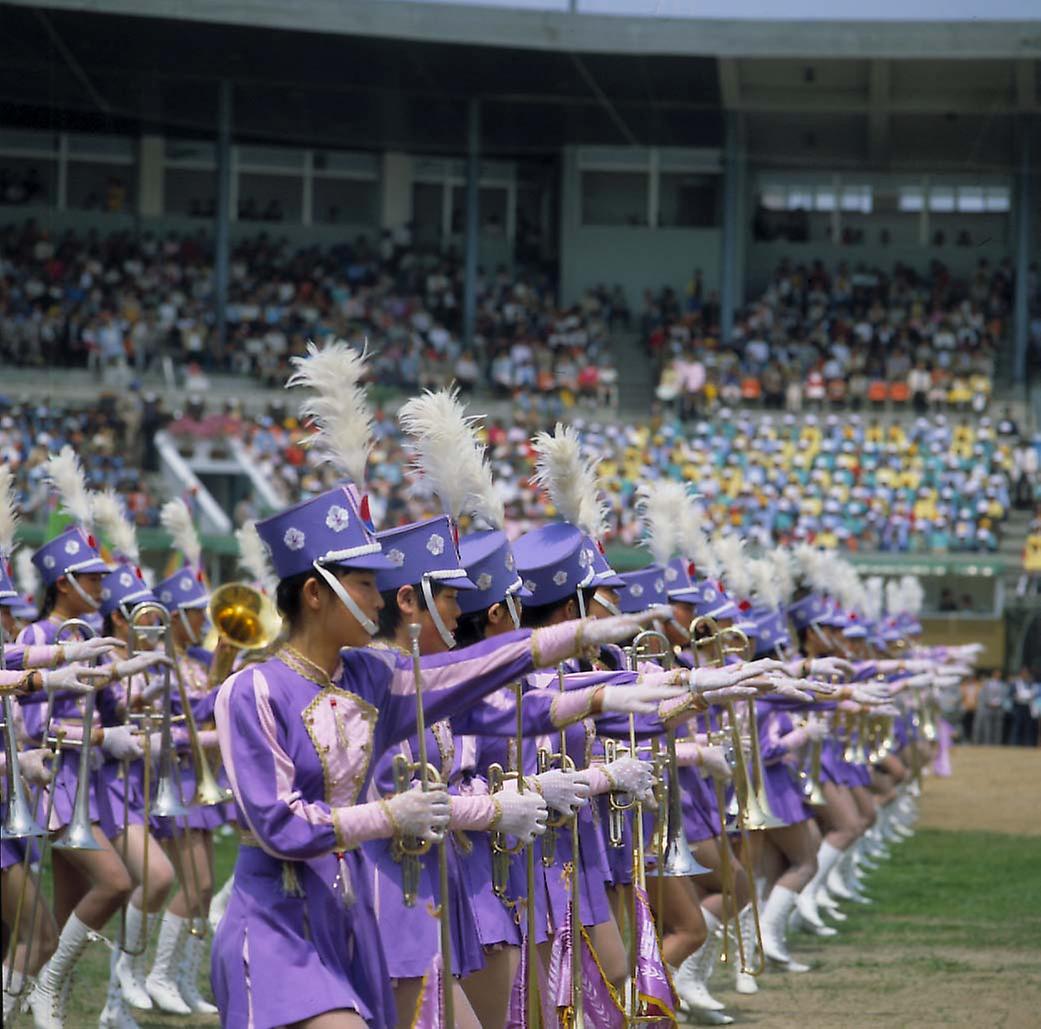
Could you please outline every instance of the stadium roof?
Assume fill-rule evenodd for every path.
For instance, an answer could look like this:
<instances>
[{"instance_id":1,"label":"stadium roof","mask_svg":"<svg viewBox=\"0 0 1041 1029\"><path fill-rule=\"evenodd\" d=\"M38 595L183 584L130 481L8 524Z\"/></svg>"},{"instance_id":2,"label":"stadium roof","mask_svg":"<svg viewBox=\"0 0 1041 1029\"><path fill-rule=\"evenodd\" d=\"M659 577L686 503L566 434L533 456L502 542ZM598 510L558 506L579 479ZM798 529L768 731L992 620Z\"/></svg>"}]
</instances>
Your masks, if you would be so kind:
<instances>
[{"instance_id":1,"label":"stadium roof","mask_svg":"<svg viewBox=\"0 0 1041 1029\"><path fill-rule=\"evenodd\" d=\"M748 136L766 154L792 152L791 139L808 140L830 161L829 146L850 162L883 165L893 152L912 162L922 139L948 141L951 161L1004 164L1010 159L1010 115L1041 110L1041 22L775 22L615 16L393 0L183 0L176 6L154 0L54 0L45 8L19 3L0 6L0 98L7 121L89 131L137 131L150 124L177 135L212 136L216 128L216 83L225 76L234 83L235 136L298 145L450 153L465 149L467 99L482 99L482 148L490 154L555 154L563 144L719 146L724 110L744 111ZM994 0L998 15L1036 0ZM762 0L732 0L736 10L748 9ZM944 54L896 60L885 55Z\"/></svg>"}]
</instances>

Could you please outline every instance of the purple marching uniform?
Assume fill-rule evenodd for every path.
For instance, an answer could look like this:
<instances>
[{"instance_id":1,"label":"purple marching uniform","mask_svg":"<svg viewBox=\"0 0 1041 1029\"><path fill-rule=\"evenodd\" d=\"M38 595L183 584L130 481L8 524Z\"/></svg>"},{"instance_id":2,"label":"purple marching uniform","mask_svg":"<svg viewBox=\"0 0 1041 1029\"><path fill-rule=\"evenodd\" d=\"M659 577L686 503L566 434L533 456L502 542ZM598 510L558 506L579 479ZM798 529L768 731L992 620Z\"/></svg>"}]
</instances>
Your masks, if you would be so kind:
<instances>
[{"instance_id":1,"label":"purple marching uniform","mask_svg":"<svg viewBox=\"0 0 1041 1029\"><path fill-rule=\"evenodd\" d=\"M813 817L812 811L805 802L804 795L793 777L793 767L787 760L789 753L780 741L787 734L793 731L794 727L789 709L760 699L756 704L764 786L770 808L775 816L787 825L793 825Z\"/></svg>"}]
</instances>

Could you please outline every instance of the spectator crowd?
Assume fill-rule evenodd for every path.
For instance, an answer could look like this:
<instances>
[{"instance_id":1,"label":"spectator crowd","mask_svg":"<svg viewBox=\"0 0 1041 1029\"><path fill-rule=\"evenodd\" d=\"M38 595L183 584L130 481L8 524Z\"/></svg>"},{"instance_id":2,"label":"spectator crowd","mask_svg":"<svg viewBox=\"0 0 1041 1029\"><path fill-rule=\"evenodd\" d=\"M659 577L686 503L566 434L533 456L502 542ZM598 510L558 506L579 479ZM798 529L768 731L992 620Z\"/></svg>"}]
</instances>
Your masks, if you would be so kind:
<instances>
[{"instance_id":1,"label":"spectator crowd","mask_svg":"<svg viewBox=\"0 0 1041 1029\"><path fill-rule=\"evenodd\" d=\"M1013 270L1008 259L993 267L984 257L967 281L959 280L937 261L924 276L900 264L891 273L862 269L852 272L846 263L829 272L819 260L808 266L782 262L764 293L738 314L730 341L719 339L718 302L701 302L700 274L694 276L684 306L671 291L647 297L641 325L649 353L660 369L658 400L685 418L744 403L791 411L841 409L864 411L896 407L924 414L931 411L983 413L990 400L996 350L1004 337L1012 307ZM1036 266L1029 286L1035 305L1040 298ZM1041 317L1034 325L1041 348Z\"/></svg>"},{"instance_id":2,"label":"spectator crowd","mask_svg":"<svg viewBox=\"0 0 1041 1029\"><path fill-rule=\"evenodd\" d=\"M961 686L960 713L962 736L964 740L983 745L1011 745L1035 747L1041 744L1041 677L1027 665L1023 665L1018 673L1008 680L995 671L984 671L965 680Z\"/></svg>"}]
</instances>

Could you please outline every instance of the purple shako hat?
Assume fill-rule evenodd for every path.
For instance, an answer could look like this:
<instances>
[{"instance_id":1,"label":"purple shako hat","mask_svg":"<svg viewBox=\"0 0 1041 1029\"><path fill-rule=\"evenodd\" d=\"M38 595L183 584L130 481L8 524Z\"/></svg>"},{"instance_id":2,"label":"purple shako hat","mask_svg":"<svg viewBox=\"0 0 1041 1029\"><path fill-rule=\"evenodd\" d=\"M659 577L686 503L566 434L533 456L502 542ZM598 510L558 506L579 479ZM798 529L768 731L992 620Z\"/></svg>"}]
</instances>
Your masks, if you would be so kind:
<instances>
[{"instance_id":1,"label":"purple shako hat","mask_svg":"<svg viewBox=\"0 0 1041 1029\"><path fill-rule=\"evenodd\" d=\"M665 569L662 565L654 564L639 570L623 573L620 577L626 585L620 591L619 607L622 613L633 614L642 612L655 605L668 604L668 596L666 588Z\"/></svg>"},{"instance_id":2,"label":"purple shako hat","mask_svg":"<svg viewBox=\"0 0 1041 1029\"><path fill-rule=\"evenodd\" d=\"M537 606L559 602L575 594L578 589L596 586L594 556L597 549L577 527L565 522L552 522L525 534L514 543L513 550L524 586L531 594L531 602Z\"/></svg>"},{"instance_id":3,"label":"purple shako hat","mask_svg":"<svg viewBox=\"0 0 1041 1029\"><path fill-rule=\"evenodd\" d=\"M476 588L462 592L457 599L463 613L467 614L486 609L496 603L503 602L508 596L524 600L531 598L531 593L525 589L517 570L516 560L506 534L501 530L486 530L472 533L462 538L459 544L461 563L469 580L475 584Z\"/></svg>"},{"instance_id":4,"label":"purple shako hat","mask_svg":"<svg viewBox=\"0 0 1041 1029\"><path fill-rule=\"evenodd\" d=\"M33 563L38 570L45 586L51 586L64 576L71 574L104 574L110 571L110 566L103 561L97 547L97 540L78 526L72 526L39 548L32 556Z\"/></svg>"}]
</instances>

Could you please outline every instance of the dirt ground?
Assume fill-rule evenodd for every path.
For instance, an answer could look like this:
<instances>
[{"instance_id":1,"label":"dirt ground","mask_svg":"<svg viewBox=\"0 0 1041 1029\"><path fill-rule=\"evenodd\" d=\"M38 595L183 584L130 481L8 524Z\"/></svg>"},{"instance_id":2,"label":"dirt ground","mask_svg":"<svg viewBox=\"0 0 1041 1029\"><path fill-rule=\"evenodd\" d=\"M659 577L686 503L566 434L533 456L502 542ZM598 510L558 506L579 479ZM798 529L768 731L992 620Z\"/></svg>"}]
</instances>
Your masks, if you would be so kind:
<instances>
[{"instance_id":1,"label":"dirt ground","mask_svg":"<svg viewBox=\"0 0 1041 1029\"><path fill-rule=\"evenodd\" d=\"M718 972L711 987L740 1025L824 1029L868 1026L905 1027L960 1026L1036 1029L1041 1026L1041 930L1035 946L970 948L962 945L972 926L953 909L949 924L916 916L906 917L850 908L856 921L827 942L800 935L793 948L800 959L817 967L806 976L767 972L758 995L741 997L728 988L730 974ZM924 785L920 827L945 831L982 831L1041 836L1041 750L961 747L953 753L953 776L948 779L929 778ZM881 926L866 924L880 918L894 927L894 936L876 933ZM914 938L900 942L899 933L906 928ZM948 944L944 939L958 935L958 944ZM1041 877L1039 868L1033 888L1036 893Z\"/></svg>"},{"instance_id":2,"label":"dirt ground","mask_svg":"<svg viewBox=\"0 0 1041 1029\"><path fill-rule=\"evenodd\" d=\"M1031 836L1041 835L1041 748L960 746L954 749L952 757L952 776L946 779L930 778L925 782L920 824L923 828L988 831Z\"/></svg>"}]
</instances>

